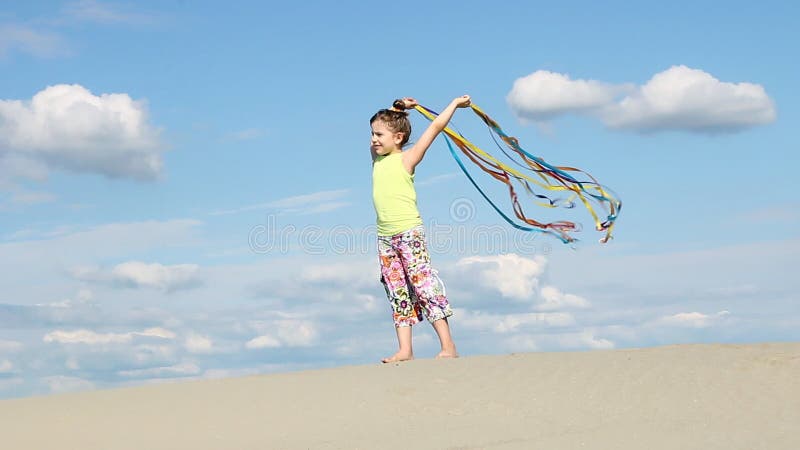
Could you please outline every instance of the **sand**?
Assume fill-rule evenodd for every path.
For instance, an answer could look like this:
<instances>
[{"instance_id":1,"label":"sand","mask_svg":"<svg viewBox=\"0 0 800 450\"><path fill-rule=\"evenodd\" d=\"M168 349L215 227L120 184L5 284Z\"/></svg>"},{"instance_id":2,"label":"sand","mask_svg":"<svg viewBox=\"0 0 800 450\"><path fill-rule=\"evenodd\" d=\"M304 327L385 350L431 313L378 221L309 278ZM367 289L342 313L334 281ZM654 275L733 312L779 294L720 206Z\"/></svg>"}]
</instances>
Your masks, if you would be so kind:
<instances>
[{"instance_id":1,"label":"sand","mask_svg":"<svg viewBox=\"0 0 800 450\"><path fill-rule=\"evenodd\" d=\"M44 449L195 449L568 449L800 449L800 342L739 345L681 345L643 349L466 357L454 360L417 360L398 364L361 366L237 378L163 384L140 387L0 401L0 446L9 450Z\"/></svg>"}]
</instances>

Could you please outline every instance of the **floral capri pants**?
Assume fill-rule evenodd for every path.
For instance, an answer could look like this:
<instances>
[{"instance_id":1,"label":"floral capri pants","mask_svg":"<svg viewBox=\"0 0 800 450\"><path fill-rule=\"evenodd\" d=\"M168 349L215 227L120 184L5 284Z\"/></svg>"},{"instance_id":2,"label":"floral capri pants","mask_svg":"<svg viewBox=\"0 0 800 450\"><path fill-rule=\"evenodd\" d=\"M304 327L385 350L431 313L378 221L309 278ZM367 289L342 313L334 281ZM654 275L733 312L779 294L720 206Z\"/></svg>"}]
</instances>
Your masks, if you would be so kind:
<instances>
[{"instance_id":1,"label":"floral capri pants","mask_svg":"<svg viewBox=\"0 0 800 450\"><path fill-rule=\"evenodd\" d=\"M381 281L385 288L393 313L395 327L411 326L421 321L424 315L429 322L452 316L453 313L446 297L444 286L437 273L431 266L430 259L426 246L423 226L419 226L394 236L378 236L378 250L381 268Z\"/></svg>"}]
</instances>

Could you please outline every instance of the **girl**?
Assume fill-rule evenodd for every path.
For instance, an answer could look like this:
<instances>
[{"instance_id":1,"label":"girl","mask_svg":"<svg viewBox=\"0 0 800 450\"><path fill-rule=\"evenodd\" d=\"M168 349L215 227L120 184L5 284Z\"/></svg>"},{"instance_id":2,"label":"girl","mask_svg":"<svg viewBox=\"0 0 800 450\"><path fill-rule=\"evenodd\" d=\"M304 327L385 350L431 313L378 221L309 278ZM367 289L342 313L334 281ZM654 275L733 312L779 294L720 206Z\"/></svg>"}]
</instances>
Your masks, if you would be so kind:
<instances>
[{"instance_id":1,"label":"girl","mask_svg":"<svg viewBox=\"0 0 800 450\"><path fill-rule=\"evenodd\" d=\"M373 201L377 216L378 249L381 268L381 278L392 308L399 348L396 354L381 360L386 363L413 359L411 327L422 320L423 314L432 324L440 340L441 348L438 358L453 358L458 356L451 335L447 318L453 314L446 297L441 282L430 264L430 258L426 248L424 230L416 202L416 194L413 182L415 169L438 134L444 129L456 110L470 105L470 96L464 95L453 100L430 125L415 144L403 152L403 147L408 141L412 130L406 110L418 104L412 97L396 100L392 108L379 110L370 120L371 130L371 151L373 163Z\"/></svg>"}]
</instances>

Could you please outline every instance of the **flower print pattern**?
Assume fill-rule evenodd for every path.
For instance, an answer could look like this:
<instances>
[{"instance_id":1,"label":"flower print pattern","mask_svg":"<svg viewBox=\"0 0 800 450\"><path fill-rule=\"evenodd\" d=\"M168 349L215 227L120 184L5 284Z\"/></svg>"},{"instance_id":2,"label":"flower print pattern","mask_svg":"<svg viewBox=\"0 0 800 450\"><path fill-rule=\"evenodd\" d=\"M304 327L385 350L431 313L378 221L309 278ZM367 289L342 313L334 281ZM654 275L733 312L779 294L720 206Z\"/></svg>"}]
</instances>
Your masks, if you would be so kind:
<instances>
[{"instance_id":1,"label":"flower print pattern","mask_svg":"<svg viewBox=\"0 0 800 450\"><path fill-rule=\"evenodd\" d=\"M424 227L418 226L406 232L389 237L378 236L378 250L381 267L381 279L391 306L395 326L411 326L427 318L430 322L452 316L453 312L446 297L443 284L436 271L431 268L430 259L425 242Z\"/></svg>"}]
</instances>

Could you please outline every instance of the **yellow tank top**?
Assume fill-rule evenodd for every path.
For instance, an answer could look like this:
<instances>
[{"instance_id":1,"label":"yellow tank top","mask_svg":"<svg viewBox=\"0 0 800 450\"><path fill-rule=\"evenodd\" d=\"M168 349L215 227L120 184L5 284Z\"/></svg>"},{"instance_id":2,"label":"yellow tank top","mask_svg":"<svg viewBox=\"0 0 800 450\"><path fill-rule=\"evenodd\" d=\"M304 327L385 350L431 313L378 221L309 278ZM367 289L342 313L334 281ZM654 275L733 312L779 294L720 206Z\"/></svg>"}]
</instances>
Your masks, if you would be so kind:
<instances>
[{"instance_id":1,"label":"yellow tank top","mask_svg":"<svg viewBox=\"0 0 800 450\"><path fill-rule=\"evenodd\" d=\"M414 186L414 175L408 173L402 162L402 152L376 157L373 166L373 201L377 216L377 235L382 236L390 236L401 233L422 224L422 220L417 207L416 198L416 192Z\"/></svg>"}]
</instances>

